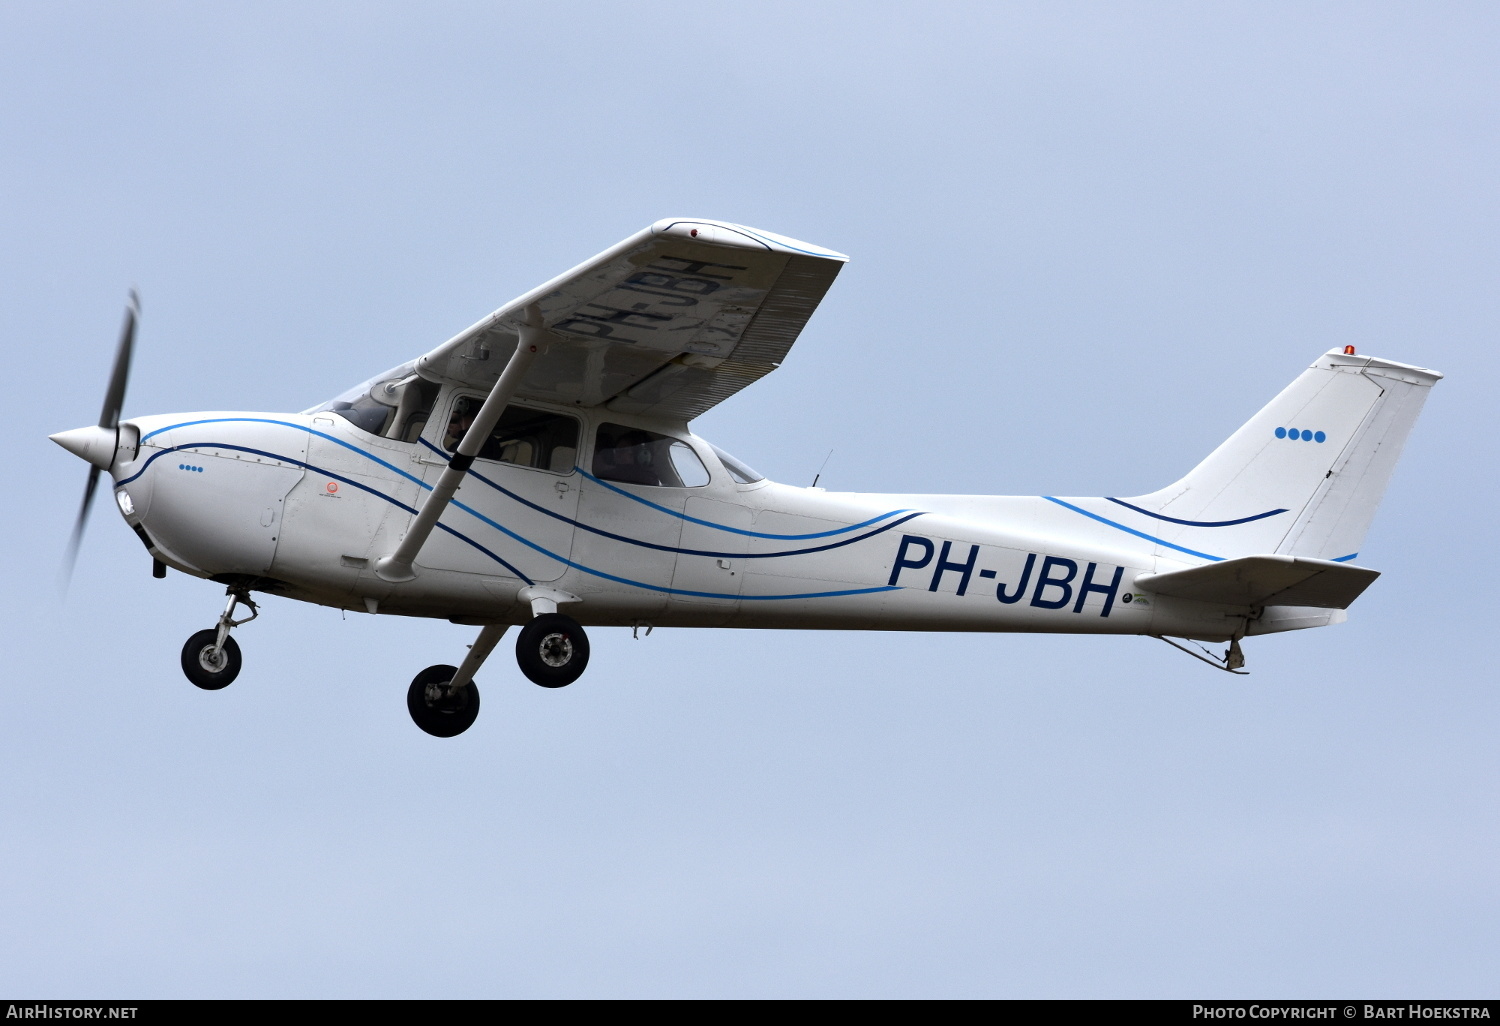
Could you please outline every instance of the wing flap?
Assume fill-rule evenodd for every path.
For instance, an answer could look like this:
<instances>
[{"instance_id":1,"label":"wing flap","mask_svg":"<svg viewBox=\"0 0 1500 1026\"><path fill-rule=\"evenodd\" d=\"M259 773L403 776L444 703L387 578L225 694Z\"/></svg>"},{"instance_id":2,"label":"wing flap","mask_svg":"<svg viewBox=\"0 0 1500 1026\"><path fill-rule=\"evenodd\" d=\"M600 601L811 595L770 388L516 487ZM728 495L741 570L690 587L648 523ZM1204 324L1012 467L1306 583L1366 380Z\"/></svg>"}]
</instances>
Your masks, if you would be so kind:
<instances>
[{"instance_id":1,"label":"wing flap","mask_svg":"<svg viewBox=\"0 0 1500 1026\"><path fill-rule=\"evenodd\" d=\"M1134 585L1146 591L1190 600L1248 606L1277 605L1345 609L1380 575L1377 571L1326 560L1270 554L1244 557L1176 571L1138 576Z\"/></svg>"}]
</instances>

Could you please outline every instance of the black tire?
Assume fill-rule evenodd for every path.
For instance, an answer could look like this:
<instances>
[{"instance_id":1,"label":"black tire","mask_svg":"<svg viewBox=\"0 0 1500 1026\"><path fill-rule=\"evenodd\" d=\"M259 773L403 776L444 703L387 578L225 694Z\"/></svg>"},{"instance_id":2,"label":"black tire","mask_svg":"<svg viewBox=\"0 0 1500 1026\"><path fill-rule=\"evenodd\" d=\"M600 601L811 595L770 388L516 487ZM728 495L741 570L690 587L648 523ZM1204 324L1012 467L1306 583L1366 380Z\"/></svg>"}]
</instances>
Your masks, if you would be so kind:
<instances>
[{"instance_id":1,"label":"black tire","mask_svg":"<svg viewBox=\"0 0 1500 1026\"><path fill-rule=\"evenodd\" d=\"M541 686L551 688L563 687L575 681L585 670L589 659L589 644L583 628L571 617L558 613L538 615L524 626L517 639L516 652L519 667L528 679Z\"/></svg>"},{"instance_id":2,"label":"black tire","mask_svg":"<svg viewBox=\"0 0 1500 1026\"><path fill-rule=\"evenodd\" d=\"M463 733L476 719L480 705L480 695L476 684L472 682L455 692L449 692L444 688L441 695L433 696L429 691L429 685L446 685L457 673L456 667L449 665L435 665L422 670L413 680L408 690L407 704L410 715L419 728L432 736L447 738Z\"/></svg>"},{"instance_id":3,"label":"black tire","mask_svg":"<svg viewBox=\"0 0 1500 1026\"><path fill-rule=\"evenodd\" d=\"M181 667L186 677L196 686L205 690L218 690L227 686L235 680L242 667L242 659L239 647L232 636L226 638L217 663L213 659L212 653L217 639L217 628L212 628L197 632L190 637L184 646L181 655Z\"/></svg>"}]
</instances>

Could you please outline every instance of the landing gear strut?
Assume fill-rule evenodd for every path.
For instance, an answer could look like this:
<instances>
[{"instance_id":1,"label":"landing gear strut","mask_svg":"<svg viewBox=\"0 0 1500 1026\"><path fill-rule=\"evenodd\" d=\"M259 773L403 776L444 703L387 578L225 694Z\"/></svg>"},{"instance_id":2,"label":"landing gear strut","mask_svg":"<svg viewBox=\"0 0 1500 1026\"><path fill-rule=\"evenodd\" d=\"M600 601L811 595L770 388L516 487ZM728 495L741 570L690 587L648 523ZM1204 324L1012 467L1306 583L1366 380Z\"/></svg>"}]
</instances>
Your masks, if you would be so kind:
<instances>
[{"instance_id":1,"label":"landing gear strut","mask_svg":"<svg viewBox=\"0 0 1500 1026\"><path fill-rule=\"evenodd\" d=\"M241 669L242 659L239 647L229 633L232 628L245 624L258 617L258 607L245 590L231 587L226 591L229 599L216 627L196 632L186 641L181 654L181 666L186 677L197 687L207 690L222 689L234 681ZM250 608L250 616L237 620L233 616L237 606L242 604Z\"/></svg>"},{"instance_id":2,"label":"landing gear strut","mask_svg":"<svg viewBox=\"0 0 1500 1026\"><path fill-rule=\"evenodd\" d=\"M473 680L474 675L508 629L507 624L492 624L484 627L460 666L434 665L420 672L413 680L408 690L407 703L409 712L416 725L425 732L436 737L453 737L465 731L476 719L480 705L479 690Z\"/></svg>"},{"instance_id":3,"label":"landing gear strut","mask_svg":"<svg viewBox=\"0 0 1500 1026\"><path fill-rule=\"evenodd\" d=\"M464 732L476 719L481 703L474 676L509 628L507 624L491 624L484 627L460 666L435 665L422 670L408 687L407 708L418 728L435 737L452 737ZM557 601L579 601L574 595L533 587L521 591L522 599L531 603L533 617L521 630L516 644L517 661L525 676L542 687L557 688L571 683L583 673L589 658L589 642L583 629L574 618L556 612Z\"/></svg>"}]
</instances>

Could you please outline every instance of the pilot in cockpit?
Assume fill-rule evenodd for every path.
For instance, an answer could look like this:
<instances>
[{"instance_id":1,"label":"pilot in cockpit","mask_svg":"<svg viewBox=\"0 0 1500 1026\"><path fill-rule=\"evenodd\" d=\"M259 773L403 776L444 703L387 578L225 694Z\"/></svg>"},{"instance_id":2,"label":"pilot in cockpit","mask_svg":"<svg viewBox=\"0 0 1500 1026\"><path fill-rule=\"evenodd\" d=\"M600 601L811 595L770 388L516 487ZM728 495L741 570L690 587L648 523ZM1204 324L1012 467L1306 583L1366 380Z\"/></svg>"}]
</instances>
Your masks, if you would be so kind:
<instances>
[{"instance_id":1,"label":"pilot in cockpit","mask_svg":"<svg viewBox=\"0 0 1500 1026\"><path fill-rule=\"evenodd\" d=\"M475 411L469 402L460 401L455 407L445 434L444 445L447 450L455 451L472 424L474 419Z\"/></svg>"},{"instance_id":2,"label":"pilot in cockpit","mask_svg":"<svg viewBox=\"0 0 1500 1026\"><path fill-rule=\"evenodd\" d=\"M650 486L661 486L660 476L653 467L653 456L650 436L642 431L636 430L627 432L616 438L613 445L597 447L594 462L594 474L601 479Z\"/></svg>"}]
</instances>

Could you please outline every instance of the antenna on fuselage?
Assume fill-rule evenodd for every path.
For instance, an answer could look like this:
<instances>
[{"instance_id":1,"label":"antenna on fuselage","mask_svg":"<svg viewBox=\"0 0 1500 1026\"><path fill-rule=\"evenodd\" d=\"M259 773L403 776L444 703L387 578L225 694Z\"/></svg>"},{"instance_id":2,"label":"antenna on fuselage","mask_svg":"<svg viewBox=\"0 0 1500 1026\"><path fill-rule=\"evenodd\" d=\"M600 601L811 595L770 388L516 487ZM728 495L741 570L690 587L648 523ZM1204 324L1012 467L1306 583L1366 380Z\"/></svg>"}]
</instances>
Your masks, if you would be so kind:
<instances>
[{"instance_id":1,"label":"antenna on fuselage","mask_svg":"<svg viewBox=\"0 0 1500 1026\"><path fill-rule=\"evenodd\" d=\"M817 487L821 474L826 467L835 449L830 449L830 450L815 476L811 486L809 487Z\"/></svg>"}]
</instances>

